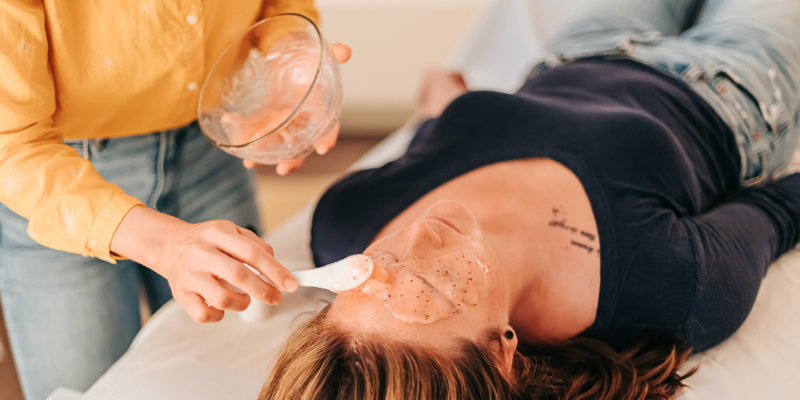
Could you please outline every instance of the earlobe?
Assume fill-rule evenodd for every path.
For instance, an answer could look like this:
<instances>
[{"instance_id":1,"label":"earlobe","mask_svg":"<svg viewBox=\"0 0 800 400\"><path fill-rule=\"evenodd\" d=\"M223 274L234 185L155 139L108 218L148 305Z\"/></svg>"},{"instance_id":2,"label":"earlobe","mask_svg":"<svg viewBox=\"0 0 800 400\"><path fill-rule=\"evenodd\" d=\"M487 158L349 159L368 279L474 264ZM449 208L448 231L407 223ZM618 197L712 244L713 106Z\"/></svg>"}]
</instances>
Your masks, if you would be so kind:
<instances>
[{"instance_id":1,"label":"earlobe","mask_svg":"<svg viewBox=\"0 0 800 400\"><path fill-rule=\"evenodd\" d=\"M501 355L504 366L508 372L512 371L514 356L516 352L518 344L518 339L515 331L510 325L506 325L501 328L503 333L501 337Z\"/></svg>"}]
</instances>

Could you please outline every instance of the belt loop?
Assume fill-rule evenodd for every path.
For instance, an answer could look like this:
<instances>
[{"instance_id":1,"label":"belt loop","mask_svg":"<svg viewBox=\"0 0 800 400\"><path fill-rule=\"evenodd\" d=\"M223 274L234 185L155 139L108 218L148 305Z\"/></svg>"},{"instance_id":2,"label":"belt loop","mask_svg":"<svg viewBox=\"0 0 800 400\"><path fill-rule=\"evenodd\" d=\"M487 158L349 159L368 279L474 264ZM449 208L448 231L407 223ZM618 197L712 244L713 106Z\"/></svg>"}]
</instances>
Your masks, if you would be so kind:
<instances>
[{"instance_id":1,"label":"belt loop","mask_svg":"<svg viewBox=\"0 0 800 400\"><path fill-rule=\"evenodd\" d=\"M89 139L82 139L82 157L87 160L91 159L90 158Z\"/></svg>"},{"instance_id":2,"label":"belt loop","mask_svg":"<svg viewBox=\"0 0 800 400\"><path fill-rule=\"evenodd\" d=\"M766 183L771 181L771 173L769 163L769 152L765 150L762 154L761 159L762 166L761 181L758 183Z\"/></svg>"},{"instance_id":3,"label":"belt loop","mask_svg":"<svg viewBox=\"0 0 800 400\"><path fill-rule=\"evenodd\" d=\"M149 203L149 207L157 211L158 202L164 190L165 182L165 168L167 144L168 135L172 131L161 131L159 134L159 144L156 169L156 186Z\"/></svg>"},{"instance_id":4,"label":"belt loop","mask_svg":"<svg viewBox=\"0 0 800 400\"><path fill-rule=\"evenodd\" d=\"M691 64L682 72L682 78L685 82L690 84L696 81L702 77L703 73L703 69L699 66L695 64Z\"/></svg>"},{"instance_id":5,"label":"belt loop","mask_svg":"<svg viewBox=\"0 0 800 400\"><path fill-rule=\"evenodd\" d=\"M768 161L769 163L769 152L765 150L766 151L759 152L759 157L761 164L762 170L759 176L750 179L742 183L745 186L754 186L763 184L771 180L771 173L769 170Z\"/></svg>"},{"instance_id":6,"label":"belt loop","mask_svg":"<svg viewBox=\"0 0 800 400\"><path fill-rule=\"evenodd\" d=\"M562 54L558 54L551 52L549 52L544 55L543 59L543 63L549 68L553 68L561 65L565 62L565 58Z\"/></svg>"}]
</instances>

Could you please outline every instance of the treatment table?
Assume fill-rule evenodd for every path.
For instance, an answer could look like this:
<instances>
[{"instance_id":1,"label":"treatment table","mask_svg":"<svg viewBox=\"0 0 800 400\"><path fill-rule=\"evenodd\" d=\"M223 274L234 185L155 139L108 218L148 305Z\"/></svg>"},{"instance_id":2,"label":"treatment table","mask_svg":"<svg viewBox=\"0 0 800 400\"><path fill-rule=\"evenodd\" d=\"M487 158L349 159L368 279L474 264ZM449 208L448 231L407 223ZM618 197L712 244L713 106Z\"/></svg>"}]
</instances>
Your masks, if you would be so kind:
<instances>
[{"instance_id":1,"label":"treatment table","mask_svg":"<svg viewBox=\"0 0 800 400\"><path fill-rule=\"evenodd\" d=\"M180 400L255 399L268 374L269 368L283 341L308 313L321 308L333 298L332 294L321 290L301 288L297 293L286 295L283 304L269 309L269 317L256 322L246 322L236 313L227 313L221 322L213 324L195 324L175 301L169 302L147 322L125 355L84 394L62 387L50 396L48 400ZM770 266L751 314L738 332L720 345L691 357L684 370L699 364L699 371L686 381L690 387L681 394L679 400L800 400L800 250L794 249ZM498 0L490 3L452 55L450 66L464 71L466 79L475 89L489 89L509 92L519 86L540 55L542 43L577 10L594 0ZM314 267L309 248L312 203L264 239L274 247L276 258L290 269L300 270ZM381 165L401 155L420 121L413 119L376 146L351 168L356 169ZM795 152L794 167L800 171L800 153Z\"/></svg>"}]
</instances>

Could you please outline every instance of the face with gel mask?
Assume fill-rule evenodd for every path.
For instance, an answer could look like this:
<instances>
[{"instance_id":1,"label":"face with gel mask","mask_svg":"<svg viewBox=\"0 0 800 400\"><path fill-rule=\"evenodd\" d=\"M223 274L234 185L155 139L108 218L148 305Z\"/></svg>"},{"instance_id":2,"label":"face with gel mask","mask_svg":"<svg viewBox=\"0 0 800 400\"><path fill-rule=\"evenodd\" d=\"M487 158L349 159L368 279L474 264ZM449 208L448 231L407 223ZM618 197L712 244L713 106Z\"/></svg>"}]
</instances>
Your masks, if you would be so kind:
<instances>
[{"instance_id":1,"label":"face with gel mask","mask_svg":"<svg viewBox=\"0 0 800 400\"><path fill-rule=\"evenodd\" d=\"M417 341L445 349L456 337L476 340L487 330L508 330L507 292L495 263L493 251L483 236L478 222L472 212L463 204L452 201L443 201L433 205L416 221L404 228L371 244L363 253L374 261L374 271L370 279L356 289L339 294L331 306L329 317L333 323L340 323L347 329L408 341Z\"/></svg>"}]
</instances>

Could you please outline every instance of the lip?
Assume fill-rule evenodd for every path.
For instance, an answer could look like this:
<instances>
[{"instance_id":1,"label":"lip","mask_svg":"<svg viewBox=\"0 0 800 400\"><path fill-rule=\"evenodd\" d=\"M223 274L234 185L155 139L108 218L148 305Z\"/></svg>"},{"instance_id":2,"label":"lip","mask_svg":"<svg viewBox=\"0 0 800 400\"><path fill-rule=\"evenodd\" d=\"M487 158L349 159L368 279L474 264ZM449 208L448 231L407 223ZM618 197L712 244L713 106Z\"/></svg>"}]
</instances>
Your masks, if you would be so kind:
<instances>
[{"instance_id":1,"label":"lip","mask_svg":"<svg viewBox=\"0 0 800 400\"><path fill-rule=\"evenodd\" d=\"M439 216L431 216L427 217L427 218L435 220L440 222L446 225L460 234L462 233L455 225L454 223L446 218Z\"/></svg>"}]
</instances>

